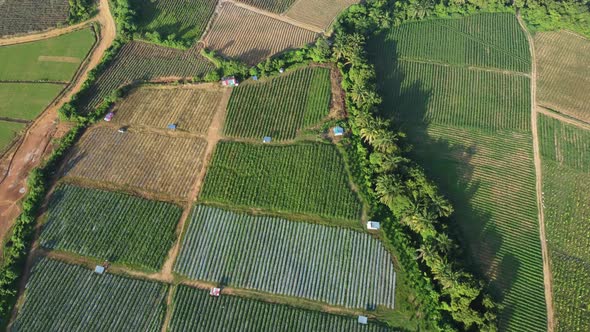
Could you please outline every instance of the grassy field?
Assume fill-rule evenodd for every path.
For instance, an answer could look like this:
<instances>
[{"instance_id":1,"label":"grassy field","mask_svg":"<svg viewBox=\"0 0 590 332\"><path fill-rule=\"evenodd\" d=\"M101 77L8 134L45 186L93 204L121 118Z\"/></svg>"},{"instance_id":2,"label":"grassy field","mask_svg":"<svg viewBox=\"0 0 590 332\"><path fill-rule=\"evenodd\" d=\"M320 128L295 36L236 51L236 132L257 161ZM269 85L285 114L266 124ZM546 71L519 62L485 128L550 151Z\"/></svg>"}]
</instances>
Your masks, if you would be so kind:
<instances>
[{"instance_id":1,"label":"grassy field","mask_svg":"<svg viewBox=\"0 0 590 332\"><path fill-rule=\"evenodd\" d=\"M350 220L356 222L361 213L361 204L356 194L351 190L342 158L336 148L332 145L316 143L304 143L293 145L264 145L230 142L220 142L217 146L206 176L202 193L200 198L205 201L229 204L247 208L261 208L277 212L318 215L325 218Z\"/></svg>"},{"instance_id":2,"label":"grassy field","mask_svg":"<svg viewBox=\"0 0 590 332\"><path fill-rule=\"evenodd\" d=\"M35 81L42 80L66 82L70 80L90 50L95 41L95 35L92 29L87 28L57 37L49 39L28 43L0 47L0 63L9 64L0 67L0 81L4 80L23 81Z\"/></svg>"},{"instance_id":3,"label":"grassy field","mask_svg":"<svg viewBox=\"0 0 590 332\"><path fill-rule=\"evenodd\" d=\"M173 87L157 87L147 86L136 89L115 106L114 111L116 115L112 121L116 123L128 125L137 125L164 129L170 124L176 124L178 130L191 132L197 134L203 135L207 133L213 117L217 110L223 96L223 90L216 85L199 85L195 86Z\"/></svg>"},{"instance_id":4,"label":"grassy field","mask_svg":"<svg viewBox=\"0 0 590 332\"><path fill-rule=\"evenodd\" d=\"M33 0L4 0L0 2L0 37L17 34L22 34L34 31L41 31L61 25L66 25L69 12L68 0L43 1Z\"/></svg>"},{"instance_id":5,"label":"grassy field","mask_svg":"<svg viewBox=\"0 0 590 332\"><path fill-rule=\"evenodd\" d=\"M298 0L286 13L285 15L297 21L312 25L318 28L326 30L331 24L340 12L351 5L360 2L359 0Z\"/></svg>"},{"instance_id":6,"label":"grassy field","mask_svg":"<svg viewBox=\"0 0 590 332\"><path fill-rule=\"evenodd\" d=\"M363 309L369 306L381 306L394 309L395 273L391 258L380 242L367 234L346 229L262 216L252 216L204 206L198 206L194 209L187 233L184 237L181 253L175 267L176 272L194 279L206 280L238 287L310 299L340 306Z\"/></svg>"},{"instance_id":7,"label":"grassy field","mask_svg":"<svg viewBox=\"0 0 590 332\"><path fill-rule=\"evenodd\" d=\"M0 99L2 102L0 105L0 117L6 118L26 120L32 120L38 116L60 92L65 86L59 84L25 83L0 83Z\"/></svg>"},{"instance_id":8,"label":"grassy field","mask_svg":"<svg viewBox=\"0 0 590 332\"><path fill-rule=\"evenodd\" d=\"M98 275L88 269L42 258L34 267L24 295L25 301L19 312L13 327L15 331L160 331L165 309L164 303L168 287L158 283L131 279L115 276L111 274Z\"/></svg>"},{"instance_id":9,"label":"grassy field","mask_svg":"<svg viewBox=\"0 0 590 332\"><path fill-rule=\"evenodd\" d=\"M565 31L560 32L544 32L535 34L534 40L537 64L537 98L540 105L580 119L590 123L590 59L588 55L590 51L590 40Z\"/></svg>"},{"instance_id":10,"label":"grassy field","mask_svg":"<svg viewBox=\"0 0 590 332\"><path fill-rule=\"evenodd\" d=\"M4 151L13 140L18 133L25 127L24 123L11 122L5 121L0 120L0 153L4 152Z\"/></svg>"},{"instance_id":11,"label":"grassy field","mask_svg":"<svg viewBox=\"0 0 590 332\"><path fill-rule=\"evenodd\" d=\"M246 4L252 6L268 11L276 13L283 13L293 5L297 0L238 0L238 1Z\"/></svg>"},{"instance_id":12,"label":"grassy field","mask_svg":"<svg viewBox=\"0 0 590 332\"><path fill-rule=\"evenodd\" d=\"M541 146L545 219L553 279L554 306L556 311L557 325L556 331L590 331L589 303L590 299L590 282L587 277L590 273L590 254L588 250L590 244L590 204L588 187L590 189L590 132L542 115L539 119L539 131Z\"/></svg>"},{"instance_id":13,"label":"grassy field","mask_svg":"<svg viewBox=\"0 0 590 332\"><path fill-rule=\"evenodd\" d=\"M163 202L151 201L128 195L67 185L62 185L53 192L47 209L46 218L40 238L41 246L48 249L58 249L117 263L140 266L145 269L160 270L175 239L175 229L183 210L177 206Z\"/></svg>"},{"instance_id":14,"label":"grassy field","mask_svg":"<svg viewBox=\"0 0 590 332\"><path fill-rule=\"evenodd\" d=\"M299 48L313 42L317 36L314 32L297 27L275 19L237 6L228 2L222 5L221 13L214 23L206 39L206 46L224 56L238 59L250 65L255 65L270 56L289 49ZM243 24L235 24L239 21Z\"/></svg>"},{"instance_id":15,"label":"grassy field","mask_svg":"<svg viewBox=\"0 0 590 332\"><path fill-rule=\"evenodd\" d=\"M503 306L500 316L500 330L546 331L546 310L544 296L541 248L539 240L532 142L530 131L530 99L529 80L519 72L529 72L527 66L528 46L513 17L507 14L485 14L462 19L406 24L373 40L370 53L376 69L381 93L384 98L383 114L395 118L397 123L405 130L414 146L413 155L450 200L455 209L450 225L460 233L461 246L469 255L474 269L486 275L491 282L491 290ZM516 53L505 53L501 61L491 52L480 51L465 54L461 53L466 37L471 40L477 39L495 49L511 49ZM432 54L427 47L411 51L408 41L420 41L425 45L452 45L440 47ZM434 24L455 27L444 36L431 32ZM486 72L465 67L475 66L498 67L498 72ZM445 62L441 64L423 64L423 62ZM399 42L387 36L399 36Z\"/></svg>"},{"instance_id":16,"label":"grassy field","mask_svg":"<svg viewBox=\"0 0 590 332\"><path fill-rule=\"evenodd\" d=\"M276 140L294 139L300 129L317 124L328 115L331 96L330 70L326 68L315 67L302 69L287 73L282 76L269 79L262 82L251 82L245 83L233 89L228 108L228 112L225 127L225 134L229 136L252 138L260 140L265 136L270 136Z\"/></svg>"},{"instance_id":17,"label":"grassy field","mask_svg":"<svg viewBox=\"0 0 590 332\"><path fill-rule=\"evenodd\" d=\"M175 307L172 317L170 331L266 331L375 331L388 331L384 327L371 323L365 326L358 323L356 317L342 316L307 310L284 305L269 303L227 295L217 298L210 297L207 291L195 289L184 286L179 286L174 296Z\"/></svg>"},{"instance_id":18,"label":"grassy field","mask_svg":"<svg viewBox=\"0 0 590 332\"><path fill-rule=\"evenodd\" d=\"M207 143L202 139L191 137L171 136L149 132L137 132L132 129L123 134L117 132L117 128L109 127L95 127L87 132L73 150L71 157L66 163L66 175L83 181L87 179L102 182L132 191L146 192L158 194L173 198L187 198L194 182L202 165L202 155Z\"/></svg>"},{"instance_id":19,"label":"grassy field","mask_svg":"<svg viewBox=\"0 0 590 332\"><path fill-rule=\"evenodd\" d=\"M159 33L162 39L166 39L173 34L174 40L180 40L191 44L197 41L203 33L212 15L217 4L217 0L161 0L157 1L149 0L131 0L132 7L136 12L138 31L139 33L154 32Z\"/></svg>"}]
</instances>

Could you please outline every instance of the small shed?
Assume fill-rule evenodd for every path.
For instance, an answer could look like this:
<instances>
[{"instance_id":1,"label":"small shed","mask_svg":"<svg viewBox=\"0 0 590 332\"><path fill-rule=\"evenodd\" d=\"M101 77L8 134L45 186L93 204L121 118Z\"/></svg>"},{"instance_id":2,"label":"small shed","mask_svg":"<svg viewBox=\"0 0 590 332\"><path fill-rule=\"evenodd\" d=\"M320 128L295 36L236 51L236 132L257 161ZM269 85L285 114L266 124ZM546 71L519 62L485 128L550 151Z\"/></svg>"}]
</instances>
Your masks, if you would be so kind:
<instances>
[{"instance_id":1,"label":"small shed","mask_svg":"<svg viewBox=\"0 0 590 332\"><path fill-rule=\"evenodd\" d=\"M115 112L110 112L104 117L104 121L109 122L111 121L115 114L113 113Z\"/></svg>"},{"instance_id":2,"label":"small shed","mask_svg":"<svg viewBox=\"0 0 590 332\"><path fill-rule=\"evenodd\" d=\"M367 224L367 229L372 230L379 230L380 228L380 223L375 221L368 221Z\"/></svg>"},{"instance_id":3,"label":"small shed","mask_svg":"<svg viewBox=\"0 0 590 332\"><path fill-rule=\"evenodd\" d=\"M254 75L253 77L252 75L252 79L255 81L256 81L258 80L258 76Z\"/></svg>"},{"instance_id":4,"label":"small shed","mask_svg":"<svg viewBox=\"0 0 590 332\"><path fill-rule=\"evenodd\" d=\"M218 297L220 296L220 292L221 290L222 289L214 287L216 288L211 288L209 295L211 296Z\"/></svg>"},{"instance_id":5,"label":"small shed","mask_svg":"<svg viewBox=\"0 0 590 332\"><path fill-rule=\"evenodd\" d=\"M105 270L105 267L101 266L102 265L97 265L94 270L95 273L98 274L104 274Z\"/></svg>"},{"instance_id":6,"label":"small shed","mask_svg":"<svg viewBox=\"0 0 590 332\"><path fill-rule=\"evenodd\" d=\"M368 323L368 317L364 316L358 316L358 323L360 324L367 325Z\"/></svg>"},{"instance_id":7,"label":"small shed","mask_svg":"<svg viewBox=\"0 0 590 332\"><path fill-rule=\"evenodd\" d=\"M263 143L270 143L272 139L270 136L267 136L263 137Z\"/></svg>"},{"instance_id":8,"label":"small shed","mask_svg":"<svg viewBox=\"0 0 590 332\"><path fill-rule=\"evenodd\" d=\"M170 124L166 127L171 130L175 130L177 129L177 125L175 124Z\"/></svg>"},{"instance_id":9,"label":"small shed","mask_svg":"<svg viewBox=\"0 0 590 332\"><path fill-rule=\"evenodd\" d=\"M238 80L233 76L229 76L231 77L223 77L221 81L221 84L224 86L230 86L228 87L238 86L239 84Z\"/></svg>"},{"instance_id":10,"label":"small shed","mask_svg":"<svg viewBox=\"0 0 590 332\"><path fill-rule=\"evenodd\" d=\"M337 126L333 128L333 132L334 136L342 136L344 133L344 129L342 127L338 126Z\"/></svg>"},{"instance_id":11,"label":"small shed","mask_svg":"<svg viewBox=\"0 0 590 332\"><path fill-rule=\"evenodd\" d=\"M285 69L284 71L284 68L280 68L279 71L279 73L284 73Z\"/></svg>"}]
</instances>

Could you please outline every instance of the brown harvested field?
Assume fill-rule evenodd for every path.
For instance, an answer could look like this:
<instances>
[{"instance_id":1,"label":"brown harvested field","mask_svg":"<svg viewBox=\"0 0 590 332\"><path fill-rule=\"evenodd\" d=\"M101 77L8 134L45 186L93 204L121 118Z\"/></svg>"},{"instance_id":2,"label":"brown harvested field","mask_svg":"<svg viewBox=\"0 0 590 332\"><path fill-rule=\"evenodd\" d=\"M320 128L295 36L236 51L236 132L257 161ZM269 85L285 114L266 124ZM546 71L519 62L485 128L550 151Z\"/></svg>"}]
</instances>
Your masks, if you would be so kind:
<instances>
[{"instance_id":1,"label":"brown harvested field","mask_svg":"<svg viewBox=\"0 0 590 332\"><path fill-rule=\"evenodd\" d=\"M211 123L214 114L217 109L222 98L223 90L216 84L202 84L187 86L145 86L134 90L115 107L114 111L116 115L112 121L116 123L126 125L136 125L164 129L170 124L176 124L178 130L190 132L201 135L205 135Z\"/></svg>"},{"instance_id":2,"label":"brown harvested field","mask_svg":"<svg viewBox=\"0 0 590 332\"><path fill-rule=\"evenodd\" d=\"M537 33L534 38L535 49L537 61L537 102L543 106L590 123L590 40L565 31L560 32L547 32Z\"/></svg>"},{"instance_id":3,"label":"brown harvested field","mask_svg":"<svg viewBox=\"0 0 590 332\"><path fill-rule=\"evenodd\" d=\"M181 198L187 198L192 185L196 180L203 161L203 153L206 147L206 141L196 137L189 137L185 135L170 135L151 132L139 132L132 129L125 133L118 133L117 127L107 126L99 126L89 130L75 147L73 152L65 167L66 176L71 179L83 181L87 180L101 182L105 185L111 185L132 191L144 192Z\"/></svg>"},{"instance_id":4,"label":"brown harvested field","mask_svg":"<svg viewBox=\"0 0 590 332\"><path fill-rule=\"evenodd\" d=\"M298 48L313 42L316 37L316 33L243 8L226 1L222 6L221 13L213 25L205 41L207 47L214 50L227 57L239 59L249 64L254 65L272 55L289 49Z\"/></svg>"},{"instance_id":5,"label":"brown harvested field","mask_svg":"<svg viewBox=\"0 0 590 332\"><path fill-rule=\"evenodd\" d=\"M288 17L301 22L312 25L324 30L328 29L331 24L341 11L342 11L351 5L360 2L359 0L299 0L284 14Z\"/></svg>"}]
</instances>

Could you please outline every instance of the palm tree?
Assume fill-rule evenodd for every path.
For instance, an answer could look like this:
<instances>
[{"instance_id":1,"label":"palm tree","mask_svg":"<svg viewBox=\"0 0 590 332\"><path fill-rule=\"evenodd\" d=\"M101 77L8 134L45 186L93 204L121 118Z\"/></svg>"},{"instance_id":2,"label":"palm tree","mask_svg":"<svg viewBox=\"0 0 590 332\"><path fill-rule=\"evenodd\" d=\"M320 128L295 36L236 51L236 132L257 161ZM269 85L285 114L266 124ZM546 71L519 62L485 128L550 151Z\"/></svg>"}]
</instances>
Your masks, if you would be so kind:
<instances>
[{"instance_id":1,"label":"palm tree","mask_svg":"<svg viewBox=\"0 0 590 332\"><path fill-rule=\"evenodd\" d=\"M376 180L376 186L375 190L377 195L382 203L389 207L390 206L394 205L398 198L402 193L403 189L400 184L394 176L380 175Z\"/></svg>"},{"instance_id":2,"label":"palm tree","mask_svg":"<svg viewBox=\"0 0 590 332\"><path fill-rule=\"evenodd\" d=\"M434 248L429 244L422 244L419 249L415 251L419 254L416 256L416 260L420 259L428 264L431 260L434 255L436 255Z\"/></svg>"},{"instance_id":3,"label":"palm tree","mask_svg":"<svg viewBox=\"0 0 590 332\"><path fill-rule=\"evenodd\" d=\"M447 253L449 252L456 247L456 246L446 233L439 233L436 238L436 245L439 250L443 253Z\"/></svg>"}]
</instances>

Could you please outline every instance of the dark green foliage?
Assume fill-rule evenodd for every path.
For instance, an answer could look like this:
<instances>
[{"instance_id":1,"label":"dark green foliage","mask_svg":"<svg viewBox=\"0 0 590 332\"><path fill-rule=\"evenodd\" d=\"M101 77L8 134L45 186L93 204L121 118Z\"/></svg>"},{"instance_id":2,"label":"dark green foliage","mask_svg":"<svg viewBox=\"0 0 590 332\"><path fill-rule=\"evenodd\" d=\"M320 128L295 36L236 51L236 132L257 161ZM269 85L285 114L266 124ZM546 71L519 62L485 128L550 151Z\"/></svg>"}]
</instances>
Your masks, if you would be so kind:
<instances>
[{"instance_id":1,"label":"dark green foliage","mask_svg":"<svg viewBox=\"0 0 590 332\"><path fill-rule=\"evenodd\" d=\"M538 31L552 31L566 29L582 34L590 39L590 1L586 0L548 0L543 1L539 0L516 0L514 5L520 8L523 18L529 26Z\"/></svg>"},{"instance_id":2,"label":"dark green foliage","mask_svg":"<svg viewBox=\"0 0 590 332\"><path fill-rule=\"evenodd\" d=\"M78 23L89 19L94 13L96 5L96 0L69 0L69 14L68 23L73 24Z\"/></svg>"}]
</instances>

